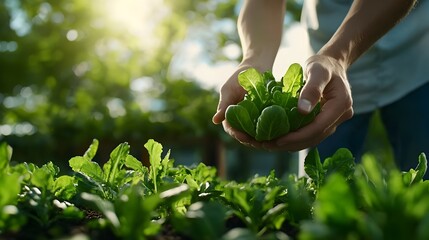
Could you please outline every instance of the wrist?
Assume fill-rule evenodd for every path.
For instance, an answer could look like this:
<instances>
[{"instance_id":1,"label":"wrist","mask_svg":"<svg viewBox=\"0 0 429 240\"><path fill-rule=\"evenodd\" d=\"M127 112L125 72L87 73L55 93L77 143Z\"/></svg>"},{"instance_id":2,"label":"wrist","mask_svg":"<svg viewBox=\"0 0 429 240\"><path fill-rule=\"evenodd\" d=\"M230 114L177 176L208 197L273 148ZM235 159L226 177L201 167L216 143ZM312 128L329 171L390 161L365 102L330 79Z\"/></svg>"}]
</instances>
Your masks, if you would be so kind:
<instances>
[{"instance_id":1,"label":"wrist","mask_svg":"<svg viewBox=\"0 0 429 240\"><path fill-rule=\"evenodd\" d=\"M350 55L347 51L339 49L334 49L330 47L325 45L323 48L318 51L316 55L323 57L325 57L331 61L334 61L346 70L349 68L353 61L350 56Z\"/></svg>"},{"instance_id":2,"label":"wrist","mask_svg":"<svg viewBox=\"0 0 429 240\"><path fill-rule=\"evenodd\" d=\"M345 63L338 59L327 54L321 54L317 54L312 56L307 59L306 64L306 74L309 74L308 70L312 68L315 66L318 66L329 70L329 72L335 72L335 74L343 78L343 79L347 79L346 72L347 74L347 67L348 67Z\"/></svg>"},{"instance_id":3,"label":"wrist","mask_svg":"<svg viewBox=\"0 0 429 240\"><path fill-rule=\"evenodd\" d=\"M273 65L273 61L265 61L262 59L257 57L255 58L246 58L241 61L239 65L240 68L249 68L251 67L256 69L260 72L263 72L272 70Z\"/></svg>"}]
</instances>

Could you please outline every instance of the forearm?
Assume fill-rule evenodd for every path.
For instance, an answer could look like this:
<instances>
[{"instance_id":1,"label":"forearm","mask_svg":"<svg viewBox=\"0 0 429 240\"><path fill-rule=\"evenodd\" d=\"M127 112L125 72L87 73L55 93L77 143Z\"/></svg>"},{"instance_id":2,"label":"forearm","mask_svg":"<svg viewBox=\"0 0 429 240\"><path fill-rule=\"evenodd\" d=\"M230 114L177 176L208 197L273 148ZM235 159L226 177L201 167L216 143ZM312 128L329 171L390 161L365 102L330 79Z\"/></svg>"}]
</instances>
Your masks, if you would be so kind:
<instances>
[{"instance_id":1,"label":"forearm","mask_svg":"<svg viewBox=\"0 0 429 240\"><path fill-rule=\"evenodd\" d=\"M243 4L238 20L238 31L240 38L243 51L243 59L241 63L253 65L263 71L271 69L281 42L282 35L283 21L285 13L286 0L246 0Z\"/></svg>"},{"instance_id":2,"label":"forearm","mask_svg":"<svg viewBox=\"0 0 429 240\"><path fill-rule=\"evenodd\" d=\"M324 47L317 54L328 56L338 60L346 69L359 57L406 15L415 4L416 0L389 0L385 1L377 0L355 0L344 20L336 32Z\"/></svg>"}]
</instances>

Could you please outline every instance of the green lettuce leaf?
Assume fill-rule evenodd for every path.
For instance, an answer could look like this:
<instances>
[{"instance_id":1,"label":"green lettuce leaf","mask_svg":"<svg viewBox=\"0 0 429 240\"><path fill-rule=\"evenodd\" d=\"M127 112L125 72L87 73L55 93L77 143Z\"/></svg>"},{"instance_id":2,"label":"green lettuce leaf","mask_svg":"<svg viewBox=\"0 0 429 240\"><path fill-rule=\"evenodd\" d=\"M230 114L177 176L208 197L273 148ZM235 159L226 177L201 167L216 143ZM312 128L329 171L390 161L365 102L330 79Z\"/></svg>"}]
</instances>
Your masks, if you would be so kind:
<instances>
[{"instance_id":1,"label":"green lettuce leaf","mask_svg":"<svg viewBox=\"0 0 429 240\"><path fill-rule=\"evenodd\" d=\"M253 137L255 137L256 134L254 122L252 120L249 113L245 107L241 105L232 105L227 108L226 113L226 118L228 122L233 128L246 133Z\"/></svg>"},{"instance_id":2,"label":"green lettuce leaf","mask_svg":"<svg viewBox=\"0 0 429 240\"><path fill-rule=\"evenodd\" d=\"M255 137L257 141L266 141L274 139L289 132L289 123L288 118L284 109L277 105L273 105L265 108L262 112L258 120L256 128L256 135Z\"/></svg>"},{"instance_id":3,"label":"green lettuce leaf","mask_svg":"<svg viewBox=\"0 0 429 240\"><path fill-rule=\"evenodd\" d=\"M248 95L253 102L254 102L259 109L261 110L268 98L268 94L267 90L265 86L265 81L262 74L257 71L257 70L253 68L249 68L249 69L242 71L238 76L238 80L241 86L247 91Z\"/></svg>"},{"instance_id":4,"label":"green lettuce leaf","mask_svg":"<svg viewBox=\"0 0 429 240\"><path fill-rule=\"evenodd\" d=\"M292 98L293 97L297 97L299 93L299 91L303 85L303 70L302 68L299 64L295 63L291 65L290 65L282 80L283 82L283 92L291 93Z\"/></svg>"},{"instance_id":5,"label":"green lettuce leaf","mask_svg":"<svg viewBox=\"0 0 429 240\"><path fill-rule=\"evenodd\" d=\"M310 150L305 159L304 165L304 169L306 173L314 182L317 187L322 183L324 179L325 171L321 162L319 154L317 148L314 148Z\"/></svg>"}]
</instances>

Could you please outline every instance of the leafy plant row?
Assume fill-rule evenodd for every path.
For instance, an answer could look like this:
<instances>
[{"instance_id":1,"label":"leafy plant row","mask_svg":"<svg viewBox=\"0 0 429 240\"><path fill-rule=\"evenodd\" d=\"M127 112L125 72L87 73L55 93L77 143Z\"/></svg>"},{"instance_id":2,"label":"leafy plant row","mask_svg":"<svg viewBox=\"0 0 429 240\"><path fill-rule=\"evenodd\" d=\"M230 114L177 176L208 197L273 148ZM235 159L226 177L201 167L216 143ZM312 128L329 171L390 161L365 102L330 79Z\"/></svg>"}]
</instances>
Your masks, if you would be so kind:
<instances>
[{"instance_id":1,"label":"leafy plant row","mask_svg":"<svg viewBox=\"0 0 429 240\"><path fill-rule=\"evenodd\" d=\"M51 162L39 167L31 163L10 164L12 149L5 144L0 144L0 239L111 239L330 239L429 239L429 183L423 179L427 166L426 155L420 154L418 167L407 172L392 170L387 171L378 165L375 159L368 158L361 164L355 165L353 155L346 149L340 149L332 156L321 162L316 148L311 150L305 161L306 176L300 178L292 174L283 179L276 177L274 170L268 176L256 176L244 182L227 181L217 177L215 168L200 163L193 167L175 166L169 151L164 154L161 144L151 139L144 145L149 154L150 167L143 166L141 162L129 154L130 146L126 143L121 144L113 150L108 161L101 166L93 160L98 148L98 141L94 140L84 155L70 158L71 175L59 175L60 169Z\"/></svg>"}]
</instances>

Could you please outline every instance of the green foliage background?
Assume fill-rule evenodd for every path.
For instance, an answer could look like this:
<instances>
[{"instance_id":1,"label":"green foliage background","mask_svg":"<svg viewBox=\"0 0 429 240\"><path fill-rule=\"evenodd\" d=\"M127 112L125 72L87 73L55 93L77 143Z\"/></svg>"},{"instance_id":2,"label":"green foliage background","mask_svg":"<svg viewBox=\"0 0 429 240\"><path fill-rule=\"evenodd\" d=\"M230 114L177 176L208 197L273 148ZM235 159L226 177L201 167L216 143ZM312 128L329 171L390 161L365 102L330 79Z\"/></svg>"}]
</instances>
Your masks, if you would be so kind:
<instances>
[{"instance_id":1,"label":"green foliage background","mask_svg":"<svg viewBox=\"0 0 429 240\"><path fill-rule=\"evenodd\" d=\"M14 161L34 161L43 163L49 161L66 161L69 157L82 154L95 137L100 140L99 158L105 158L114 146L126 141L133 145L137 155L143 154L143 144L151 137L167 145L172 144L179 151L180 146L202 150L202 160L211 164L218 159L217 146L224 143L231 144L232 140L225 136L220 126L214 126L211 122L211 117L216 107L218 95L214 89L203 88L193 79L169 75L169 69L173 58L186 38L190 36L200 37L209 61L213 63L226 60L238 62L240 56L235 59L226 59L221 48L228 44L240 44L236 31L218 31L201 35L191 32L195 29L206 29L221 21L236 22L239 0L201 0L163 0L168 16L159 21L151 38L156 39L156 47L142 47L142 40L108 17L102 6L110 3L102 0L86 1L0 0L0 140L9 143L14 149ZM286 23L299 19L302 1L288 1ZM133 91L131 86L137 78L147 87L142 91Z\"/></svg>"},{"instance_id":2,"label":"green foliage background","mask_svg":"<svg viewBox=\"0 0 429 240\"><path fill-rule=\"evenodd\" d=\"M156 28L154 37L158 42L157 47L150 49L142 47L139 39L107 18L102 10L103 1L30 1L2 0L0 4L0 40L2 44L0 59L1 89L0 96L0 119L3 134L0 139L11 144L15 151L14 160L24 160L29 157L33 160L46 161L56 159L63 159L84 149L94 137L109 147L123 141L143 143L150 138L179 140L186 138L217 137L219 131L210 122L211 113L215 110L217 94L212 90L203 89L192 79L171 78L167 76L169 65L175 53L175 46L181 43L186 36L188 28L194 24L210 24L220 18L235 18L234 8L236 1L164 1L165 7L170 9L170 15L162 20ZM144 92L133 92L130 88L131 81L142 77L148 87ZM236 40L236 37L219 34L215 37L221 46L223 39ZM76 40L70 41L67 37L71 30L79 33ZM20 23L16 27L16 18L20 19ZM217 11L209 12L214 7Z\"/></svg>"}]
</instances>

